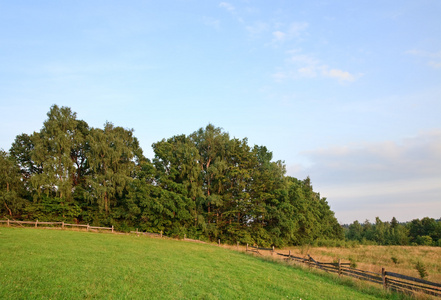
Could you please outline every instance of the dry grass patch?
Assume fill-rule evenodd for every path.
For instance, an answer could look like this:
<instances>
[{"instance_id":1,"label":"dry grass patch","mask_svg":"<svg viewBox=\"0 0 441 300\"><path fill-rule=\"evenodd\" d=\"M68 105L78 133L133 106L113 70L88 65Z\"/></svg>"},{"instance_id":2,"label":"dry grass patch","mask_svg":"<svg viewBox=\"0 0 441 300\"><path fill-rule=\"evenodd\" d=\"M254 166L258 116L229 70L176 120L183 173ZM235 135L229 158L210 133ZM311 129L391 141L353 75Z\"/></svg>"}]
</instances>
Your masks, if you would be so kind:
<instances>
[{"instance_id":1,"label":"dry grass patch","mask_svg":"<svg viewBox=\"0 0 441 300\"><path fill-rule=\"evenodd\" d=\"M355 263L357 269L365 270L380 273L383 267L388 271L410 276L420 278L420 275L416 268L418 262L424 266L428 274L426 280L441 283L441 247L415 246L361 246L353 248L337 248L315 247L295 247L282 249L277 251L278 252L287 254L290 250L293 255L304 257L308 254L316 260L322 262L337 262L339 258L344 262L350 262Z\"/></svg>"}]
</instances>

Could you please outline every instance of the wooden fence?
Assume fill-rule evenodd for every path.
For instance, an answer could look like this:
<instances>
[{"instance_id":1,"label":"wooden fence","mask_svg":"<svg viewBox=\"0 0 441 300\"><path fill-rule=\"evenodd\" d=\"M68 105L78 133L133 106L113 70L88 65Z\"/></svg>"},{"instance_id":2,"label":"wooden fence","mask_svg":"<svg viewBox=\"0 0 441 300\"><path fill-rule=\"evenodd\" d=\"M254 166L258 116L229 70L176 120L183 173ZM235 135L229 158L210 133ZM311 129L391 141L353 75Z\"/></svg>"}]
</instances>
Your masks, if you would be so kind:
<instances>
[{"instance_id":1,"label":"wooden fence","mask_svg":"<svg viewBox=\"0 0 441 300\"><path fill-rule=\"evenodd\" d=\"M87 231L92 230L110 230L113 234L114 232L114 226L109 227L105 227L91 226L88 224L85 225L81 224L71 224L63 222L42 222L37 220L35 221L20 221L12 220L6 219L8 220L0 220L0 223L6 223L8 227L12 225L13 224L17 224L21 226L26 225L32 225L36 228L37 228L39 224L40 226L45 225L46 227L52 225L50 226L60 227L63 229L67 227L74 228L72 227L85 228Z\"/></svg>"},{"instance_id":2,"label":"wooden fence","mask_svg":"<svg viewBox=\"0 0 441 300\"><path fill-rule=\"evenodd\" d=\"M385 290L392 290L400 292L409 293L421 292L434 296L441 297L441 284L392 272L388 272L383 268L381 273L377 273L353 268L350 267L350 263L342 263L340 259L337 263L327 263L316 261L309 255L306 257L299 257L292 255L289 250L289 254L277 253L276 254L283 257L284 259L294 261L308 265L311 268L317 268L329 273L334 273L340 276L347 276L366 281L382 285ZM264 248L247 245L246 251L260 254L259 251L271 251L271 254L274 254L274 248Z\"/></svg>"},{"instance_id":3,"label":"wooden fence","mask_svg":"<svg viewBox=\"0 0 441 300\"><path fill-rule=\"evenodd\" d=\"M138 229L135 231L130 231L131 234L143 235L151 237L158 237L162 238L163 236L163 232L161 229L160 233L156 233L146 232L138 231Z\"/></svg>"}]
</instances>

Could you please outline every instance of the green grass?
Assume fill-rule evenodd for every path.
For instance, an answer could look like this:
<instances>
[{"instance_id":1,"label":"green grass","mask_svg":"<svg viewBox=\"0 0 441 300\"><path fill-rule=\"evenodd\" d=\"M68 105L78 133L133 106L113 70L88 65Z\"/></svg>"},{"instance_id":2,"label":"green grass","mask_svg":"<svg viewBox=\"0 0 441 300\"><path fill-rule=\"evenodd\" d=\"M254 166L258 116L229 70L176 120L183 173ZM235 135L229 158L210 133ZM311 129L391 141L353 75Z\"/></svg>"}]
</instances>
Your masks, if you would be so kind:
<instances>
[{"instance_id":1,"label":"green grass","mask_svg":"<svg viewBox=\"0 0 441 300\"><path fill-rule=\"evenodd\" d=\"M397 297L396 295L377 293L366 294L329 276L322 276L282 264L268 261L237 252L210 245L170 240L132 236L43 229L0 227L0 299L205 299L380 299Z\"/></svg>"}]
</instances>

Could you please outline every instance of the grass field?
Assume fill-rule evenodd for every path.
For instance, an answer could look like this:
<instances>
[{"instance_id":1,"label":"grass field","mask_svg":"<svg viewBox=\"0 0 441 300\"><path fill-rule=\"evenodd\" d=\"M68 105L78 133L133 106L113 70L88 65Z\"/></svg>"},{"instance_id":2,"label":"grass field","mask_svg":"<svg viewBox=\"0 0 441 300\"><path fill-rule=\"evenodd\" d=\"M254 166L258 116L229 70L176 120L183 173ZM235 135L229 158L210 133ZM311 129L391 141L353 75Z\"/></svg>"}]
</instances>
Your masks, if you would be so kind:
<instances>
[{"instance_id":1,"label":"grass field","mask_svg":"<svg viewBox=\"0 0 441 300\"><path fill-rule=\"evenodd\" d=\"M415 246L359 246L354 248L299 247L283 249L280 253L287 253L290 249L293 255L304 256L309 253L315 260L323 262L332 262L340 259L344 262L351 262L356 264L356 268L369 271L380 273L383 267L388 271L419 278L421 277L415 266L419 262L423 265L426 270L428 275L425 279L433 282L441 283L441 247Z\"/></svg>"},{"instance_id":2,"label":"grass field","mask_svg":"<svg viewBox=\"0 0 441 300\"><path fill-rule=\"evenodd\" d=\"M360 290L331 276L322 276L299 269L211 245L164 239L158 239L126 235L90 233L50 229L14 228L0 227L0 299L400 299L396 294L386 294L373 289Z\"/></svg>"}]
</instances>

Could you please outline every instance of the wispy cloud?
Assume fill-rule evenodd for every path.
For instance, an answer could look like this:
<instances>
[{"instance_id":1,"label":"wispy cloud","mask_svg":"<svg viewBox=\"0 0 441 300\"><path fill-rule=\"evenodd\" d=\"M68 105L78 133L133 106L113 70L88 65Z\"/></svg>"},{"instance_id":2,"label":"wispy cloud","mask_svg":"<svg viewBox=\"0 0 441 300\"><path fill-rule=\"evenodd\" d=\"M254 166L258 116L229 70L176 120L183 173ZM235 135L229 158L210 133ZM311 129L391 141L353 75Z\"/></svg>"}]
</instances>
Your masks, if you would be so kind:
<instances>
[{"instance_id":1,"label":"wispy cloud","mask_svg":"<svg viewBox=\"0 0 441 300\"><path fill-rule=\"evenodd\" d=\"M441 203L439 199L441 195L441 129L434 129L400 141L387 141L372 143L352 144L309 151L302 153L312 162L311 166L301 169L298 164L287 168L288 173L296 174L303 178L310 175L322 194L333 202L342 207L350 206L354 201L371 209L381 215L378 205L385 205L395 209L393 213L412 216L412 211L408 211L398 204L412 203L411 196L422 207L436 207L438 212L441 211ZM357 211L347 211L348 215L363 215L359 207ZM420 213L426 212L426 216L433 212L427 208Z\"/></svg>"},{"instance_id":2,"label":"wispy cloud","mask_svg":"<svg viewBox=\"0 0 441 300\"><path fill-rule=\"evenodd\" d=\"M291 23L288 29L288 35L294 37L294 36L298 36L303 32L309 27L309 24L306 22L293 22L295 23Z\"/></svg>"},{"instance_id":3,"label":"wispy cloud","mask_svg":"<svg viewBox=\"0 0 441 300\"><path fill-rule=\"evenodd\" d=\"M235 7L231 4L227 2L221 2L219 5L219 7L223 8L231 12L234 12L235 11Z\"/></svg>"},{"instance_id":4,"label":"wispy cloud","mask_svg":"<svg viewBox=\"0 0 441 300\"><path fill-rule=\"evenodd\" d=\"M337 69L329 69L325 67L322 67L322 72L323 76L331 78L337 79L340 81L346 81L351 82L355 80L355 76L349 72Z\"/></svg>"},{"instance_id":5,"label":"wispy cloud","mask_svg":"<svg viewBox=\"0 0 441 300\"><path fill-rule=\"evenodd\" d=\"M356 75L347 71L335 68L331 68L325 64L324 64L318 59L311 55L303 54L301 50L297 49L286 52L290 55L287 61L287 65L283 71L279 71L273 74L273 78L277 81L282 81L288 79L309 78L324 77L338 80L340 82L352 82L362 75L360 74Z\"/></svg>"},{"instance_id":6,"label":"wispy cloud","mask_svg":"<svg viewBox=\"0 0 441 300\"><path fill-rule=\"evenodd\" d=\"M220 21L217 19L216 19L209 17L203 17L202 20L203 23L208 26L212 27L216 29L219 29L220 27Z\"/></svg>"},{"instance_id":7,"label":"wispy cloud","mask_svg":"<svg viewBox=\"0 0 441 300\"><path fill-rule=\"evenodd\" d=\"M251 37L259 37L264 34L266 34L269 30L270 27L268 23L257 21L251 25L247 25L245 28L248 33L249 33Z\"/></svg>"},{"instance_id":8,"label":"wispy cloud","mask_svg":"<svg viewBox=\"0 0 441 300\"><path fill-rule=\"evenodd\" d=\"M303 154L316 162L316 166L321 168L325 167L328 172L333 174L332 177L338 180L336 175L339 174L352 180L374 181L389 178L410 178L426 176L436 176L441 177L441 130L437 129L429 132L424 132L415 137L404 139L400 142L388 141L373 143L356 144L310 151Z\"/></svg>"},{"instance_id":9,"label":"wispy cloud","mask_svg":"<svg viewBox=\"0 0 441 300\"><path fill-rule=\"evenodd\" d=\"M312 55L303 53L301 49L295 49L293 50L285 51L287 57L285 66L281 68L276 72L272 74L273 79L279 82L287 80L302 78L314 78L318 77L334 79L342 83L355 81L361 74L356 75L346 70L328 66ZM238 15L236 7L228 2L220 2L219 7L226 10L239 19L243 23L245 23L245 29L249 34L252 39L264 37L268 38L270 34L269 41L263 45L273 47L276 49L282 49L297 44L304 38L308 36L309 22L299 21L287 23L279 22L267 22L257 21L252 24L246 24Z\"/></svg>"},{"instance_id":10,"label":"wispy cloud","mask_svg":"<svg viewBox=\"0 0 441 300\"><path fill-rule=\"evenodd\" d=\"M219 7L224 9L230 13L233 16L241 23L244 23L244 21L240 15L239 15L235 6L228 2L220 2Z\"/></svg>"},{"instance_id":11,"label":"wispy cloud","mask_svg":"<svg viewBox=\"0 0 441 300\"><path fill-rule=\"evenodd\" d=\"M294 22L285 27L284 29L281 25L275 26L278 29L272 32L272 34L273 40L272 38L272 43L274 44L278 44L283 43L292 39L298 37L308 28L309 24L305 22Z\"/></svg>"},{"instance_id":12,"label":"wispy cloud","mask_svg":"<svg viewBox=\"0 0 441 300\"><path fill-rule=\"evenodd\" d=\"M280 31L276 31L272 33L272 34L274 38L274 40L272 41L279 42L283 42L286 38L287 35L283 32Z\"/></svg>"},{"instance_id":13,"label":"wispy cloud","mask_svg":"<svg viewBox=\"0 0 441 300\"><path fill-rule=\"evenodd\" d=\"M419 50L410 50L405 52L408 54L413 55L419 57L420 57L426 60L426 64L431 67L436 69L440 69L441 67L441 51L435 52L431 52Z\"/></svg>"}]
</instances>

